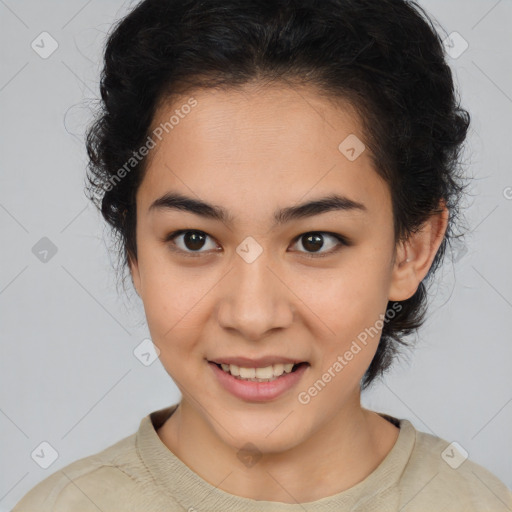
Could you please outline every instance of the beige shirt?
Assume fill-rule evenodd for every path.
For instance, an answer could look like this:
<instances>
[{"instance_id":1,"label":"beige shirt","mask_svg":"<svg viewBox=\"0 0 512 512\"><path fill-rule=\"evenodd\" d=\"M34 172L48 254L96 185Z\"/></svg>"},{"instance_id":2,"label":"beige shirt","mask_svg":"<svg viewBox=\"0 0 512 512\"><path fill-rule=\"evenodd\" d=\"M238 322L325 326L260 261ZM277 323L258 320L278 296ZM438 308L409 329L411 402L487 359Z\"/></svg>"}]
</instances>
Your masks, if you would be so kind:
<instances>
[{"instance_id":1,"label":"beige shirt","mask_svg":"<svg viewBox=\"0 0 512 512\"><path fill-rule=\"evenodd\" d=\"M444 440L416 430L408 420L381 415L401 428L394 446L378 467L362 481L345 491L313 502L294 504L254 500L232 495L217 488L204 480L181 461L162 443L156 431L174 411L177 404L154 412L142 419L138 432L96 454L76 461L51 475L33 488L14 508L13 512L172 512L282 511L313 512L325 511L382 512L394 511L411 512L473 512L512 512L512 493L504 484L484 468L468 460L463 460L454 447Z\"/></svg>"}]
</instances>

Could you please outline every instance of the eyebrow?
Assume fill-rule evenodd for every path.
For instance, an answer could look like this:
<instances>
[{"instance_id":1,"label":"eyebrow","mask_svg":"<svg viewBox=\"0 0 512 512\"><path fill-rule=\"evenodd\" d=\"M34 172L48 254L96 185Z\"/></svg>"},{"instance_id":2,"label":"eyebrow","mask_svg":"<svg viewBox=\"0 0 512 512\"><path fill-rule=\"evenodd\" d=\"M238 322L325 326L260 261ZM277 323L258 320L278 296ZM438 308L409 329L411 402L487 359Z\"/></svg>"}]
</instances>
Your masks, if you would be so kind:
<instances>
[{"instance_id":1,"label":"eyebrow","mask_svg":"<svg viewBox=\"0 0 512 512\"><path fill-rule=\"evenodd\" d=\"M315 216L324 213L334 211L368 211L365 205L344 196L337 194L332 195L297 205L279 209L274 214L274 226L287 223L293 220ZM221 206L212 204L174 192L169 192L157 199L150 205L148 212L161 210L176 210L189 212L202 217L219 221L228 224L233 224L233 218L226 209Z\"/></svg>"}]
</instances>

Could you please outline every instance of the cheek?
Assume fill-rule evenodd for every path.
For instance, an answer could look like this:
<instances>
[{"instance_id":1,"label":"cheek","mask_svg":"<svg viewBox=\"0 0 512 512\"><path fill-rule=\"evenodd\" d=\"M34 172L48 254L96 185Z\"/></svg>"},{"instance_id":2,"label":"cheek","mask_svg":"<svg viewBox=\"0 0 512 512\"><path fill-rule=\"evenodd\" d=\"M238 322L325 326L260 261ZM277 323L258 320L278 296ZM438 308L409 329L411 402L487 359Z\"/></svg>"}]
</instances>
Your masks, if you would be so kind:
<instances>
[{"instance_id":1,"label":"cheek","mask_svg":"<svg viewBox=\"0 0 512 512\"><path fill-rule=\"evenodd\" d=\"M381 289L382 284L374 274L366 271L366 275L353 274L331 280L320 290L310 289L310 300L314 304L321 323L327 325L329 329L323 329L324 335L315 337L315 358L318 362L310 376L304 383L297 398L301 406L311 406L319 411L318 417L325 415L330 416L349 399L360 385L361 380L375 354L380 338L382 326L380 316L385 310L387 300Z\"/></svg>"},{"instance_id":2,"label":"cheek","mask_svg":"<svg viewBox=\"0 0 512 512\"><path fill-rule=\"evenodd\" d=\"M326 271L322 276L304 275L299 280L299 294L304 302L330 330L332 336L345 338L356 334L359 330L374 324L387 303L387 288L388 278L382 265L373 265L366 264L364 258L355 258L360 260L342 267Z\"/></svg>"},{"instance_id":3,"label":"cheek","mask_svg":"<svg viewBox=\"0 0 512 512\"><path fill-rule=\"evenodd\" d=\"M200 317L205 297L214 284L213 279L206 279L198 275L198 271L191 268L179 268L170 266L164 250L146 250L141 252L139 259L143 284L143 291L141 297L143 302L148 325L154 343L164 352L171 350L177 350L198 338L199 329L203 321Z\"/></svg>"},{"instance_id":4,"label":"cheek","mask_svg":"<svg viewBox=\"0 0 512 512\"><path fill-rule=\"evenodd\" d=\"M333 269L323 280L308 281L305 303L309 305L317 316L319 324L329 328L321 328L323 334L316 337L316 356L320 363L319 373L330 370L339 377L332 380L358 382L374 356L380 337L383 324L381 319L387 304L387 287L388 278L384 264L361 257L358 261L339 269ZM338 360L338 356L342 357L343 370L337 372L333 366Z\"/></svg>"}]
</instances>

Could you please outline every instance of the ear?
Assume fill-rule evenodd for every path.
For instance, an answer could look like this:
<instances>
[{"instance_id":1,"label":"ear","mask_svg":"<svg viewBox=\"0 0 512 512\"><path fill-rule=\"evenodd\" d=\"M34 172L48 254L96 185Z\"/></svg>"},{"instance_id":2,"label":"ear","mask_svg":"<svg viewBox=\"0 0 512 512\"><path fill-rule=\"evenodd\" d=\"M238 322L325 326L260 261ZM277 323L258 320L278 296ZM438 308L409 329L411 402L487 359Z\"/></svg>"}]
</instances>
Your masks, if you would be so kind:
<instances>
[{"instance_id":1,"label":"ear","mask_svg":"<svg viewBox=\"0 0 512 512\"><path fill-rule=\"evenodd\" d=\"M419 285L428 272L445 235L449 217L449 211L444 201L440 201L440 212L433 214L420 228L417 232L411 234L407 240L396 247L396 251L388 300L393 301L403 301L413 296Z\"/></svg>"},{"instance_id":2,"label":"ear","mask_svg":"<svg viewBox=\"0 0 512 512\"><path fill-rule=\"evenodd\" d=\"M139 297L141 296L141 280L138 262L135 258L130 255L128 258L129 266L132 282Z\"/></svg>"}]
</instances>

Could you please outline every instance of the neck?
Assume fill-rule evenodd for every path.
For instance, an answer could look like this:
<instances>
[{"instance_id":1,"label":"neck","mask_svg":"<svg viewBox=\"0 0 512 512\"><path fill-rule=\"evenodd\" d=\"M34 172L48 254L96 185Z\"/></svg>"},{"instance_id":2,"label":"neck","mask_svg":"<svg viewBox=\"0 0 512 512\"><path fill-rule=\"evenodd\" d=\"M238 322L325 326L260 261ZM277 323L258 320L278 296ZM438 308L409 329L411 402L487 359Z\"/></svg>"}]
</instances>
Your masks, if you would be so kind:
<instances>
[{"instance_id":1,"label":"neck","mask_svg":"<svg viewBox=\"0 0 512 512\"><path fill-rule=\"evenodd\" d=\"M158 431L161 440L178 458L203 479L225 492L250 499L291 503L303 503L316 500L339 493L357 484L369 475L382 461L394 445L400 430L376 413L362 408L358 396L356 402L348 405L303 442L284 452L262 454L256 464L246 467L237 459L238 448L225 443L185 399L175 412Z\"/></svg>"}]
</instances>

